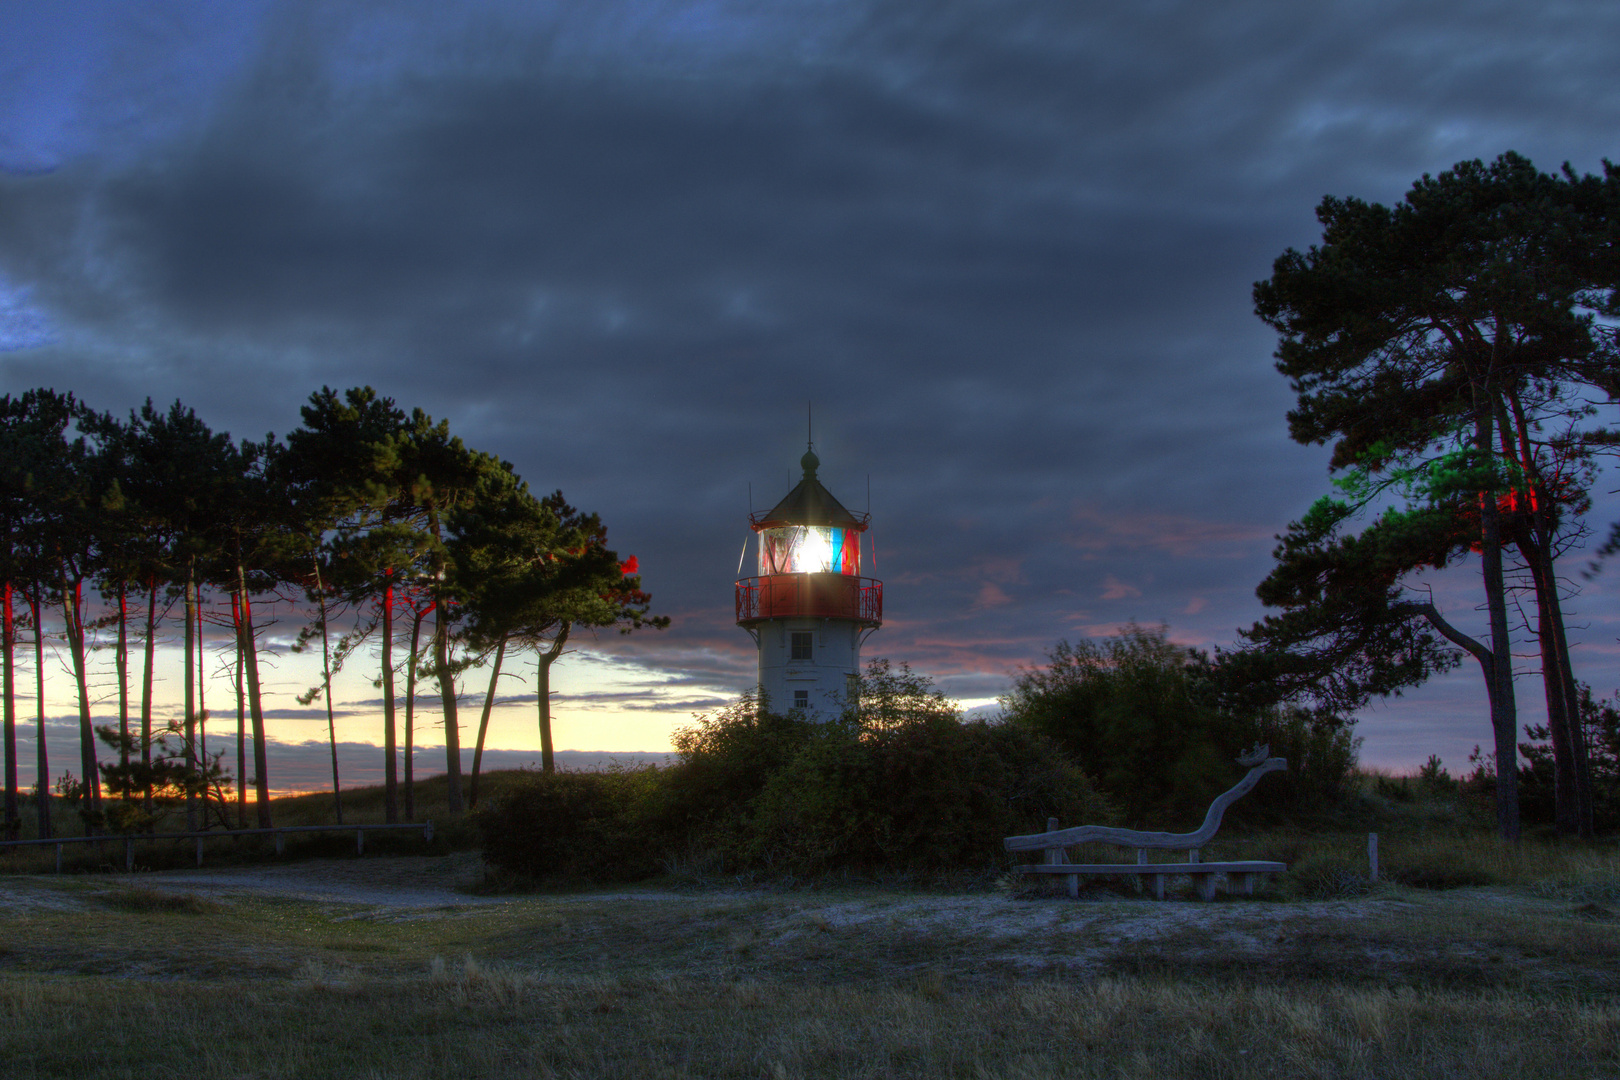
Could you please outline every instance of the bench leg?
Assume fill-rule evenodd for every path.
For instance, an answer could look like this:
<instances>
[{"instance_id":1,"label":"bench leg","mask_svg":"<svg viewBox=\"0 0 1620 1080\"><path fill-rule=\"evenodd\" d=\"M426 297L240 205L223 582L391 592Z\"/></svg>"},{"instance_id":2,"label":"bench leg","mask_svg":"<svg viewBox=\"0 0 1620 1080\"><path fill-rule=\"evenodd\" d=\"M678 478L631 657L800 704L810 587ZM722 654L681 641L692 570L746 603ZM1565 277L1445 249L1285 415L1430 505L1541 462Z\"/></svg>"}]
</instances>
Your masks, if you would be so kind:
<instances>
[{"instance_id":1,"label":"bench leg","mask_svg":"<svg viewBox=\"0 0 1620 1080\"><path fill-rule=\"evenodd\" d=\"M1216 887L1215 875L1211 873L1204 873L1195 876L1199 898L1204 901L1210 901L1214 899Z\"/></svg>"},{"instance_id":2,"label":"bench leg","mask_svg":"<svg viewBox=\"0 0 1620 1080\"><path fill-rule=\"evenodd\" d=\"M1069 897L1078 899L1079 891L1080 874L1065 875L1067 883L1067 892Z\"/></svg>"},{"instance_id":3,"label":"bench leg","mask_svg":"<svg viewBox=\"0 0 1620 1080\"><path fill-rule=\"evenodd\" d=\"M1255 889L1255 880L1256 874L1245 872L1237 875L1237 884L1241 889L1245 896L1253 896Z\"/></svg>"},{"instance_id":4,"label":"bench leg","mask_svg":"<svg viewBox=\"0 0 1620 1080\"><path fill-rule=\"evenodd\" d=\"M1153 882L1153 892L1155 899L1161 901L1165 899L1165 886L1163 874L1151 874Z\"/></svg>"}]
</instances>

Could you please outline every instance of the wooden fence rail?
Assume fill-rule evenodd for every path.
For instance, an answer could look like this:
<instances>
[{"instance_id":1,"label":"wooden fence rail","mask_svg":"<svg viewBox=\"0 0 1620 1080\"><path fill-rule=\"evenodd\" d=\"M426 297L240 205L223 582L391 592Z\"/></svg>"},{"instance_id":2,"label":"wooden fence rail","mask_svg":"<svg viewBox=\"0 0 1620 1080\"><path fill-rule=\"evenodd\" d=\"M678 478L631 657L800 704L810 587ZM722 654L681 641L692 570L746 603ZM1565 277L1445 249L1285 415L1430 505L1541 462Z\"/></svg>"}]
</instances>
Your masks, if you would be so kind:
<instances>
[{"instance_id":1,"label":"wooden fence rail","mask_svg":"<svg viewBox=\"0 0 1620 1080\"><path fill-rule=\"evenodd\" d=\"M283 854L285 833L356 832L357 855L364 855L365 832L409 830L421 831L425 843L433 839L433 826L430 820L423 823L397 824L324 825L242 829L218 831L195 831L157 834L105 835L12 841L0 841L0 849L52 845L56 846L56 872L61 874L64 846L73 843L101 843L120 842L124 843L126 872L133 870L135 841L195 840L197 865L202 866L204 841L213 838L227 838L260 835L273 835L277 855Z\"/></svg>"}]
</instances>

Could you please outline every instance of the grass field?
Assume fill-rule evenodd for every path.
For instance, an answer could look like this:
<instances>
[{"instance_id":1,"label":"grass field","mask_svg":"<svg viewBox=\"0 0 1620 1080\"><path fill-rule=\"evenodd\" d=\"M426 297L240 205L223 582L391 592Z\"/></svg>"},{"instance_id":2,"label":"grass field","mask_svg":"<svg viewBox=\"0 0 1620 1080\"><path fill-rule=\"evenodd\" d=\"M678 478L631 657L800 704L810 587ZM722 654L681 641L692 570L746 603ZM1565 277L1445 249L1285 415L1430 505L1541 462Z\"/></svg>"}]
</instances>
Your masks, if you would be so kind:
<instances>
[{"instance_id":1,"label":"grass field","mask_svg":"<svg viewBox=\"0 0 1620 1080\"><path fill-rule=\"evenodd\" d=\"M1365 880L1364 834L1317 836L1274 831L1227 840L1231 854L1289 854L1309 881L1284 880L1259 899L1161 903L1092 890L1079 901L998 888L969 892L840 883L794 888L668 879L631 889L488 896L465 891L481 877L475 853L300 857L254 866L245 855L197 870L0 876L0 1056L9 1078L35 1077L985 1077L1607 1077L1620 1075L1620 867L1613 844L1583 847L1536 841L1512 850L1459 825L1409 818L1422 826L1385 835L1383 859L1430 870L1436 882L1485 874L1491 883L1423 889Z\"/></svg>"}]
</instances>

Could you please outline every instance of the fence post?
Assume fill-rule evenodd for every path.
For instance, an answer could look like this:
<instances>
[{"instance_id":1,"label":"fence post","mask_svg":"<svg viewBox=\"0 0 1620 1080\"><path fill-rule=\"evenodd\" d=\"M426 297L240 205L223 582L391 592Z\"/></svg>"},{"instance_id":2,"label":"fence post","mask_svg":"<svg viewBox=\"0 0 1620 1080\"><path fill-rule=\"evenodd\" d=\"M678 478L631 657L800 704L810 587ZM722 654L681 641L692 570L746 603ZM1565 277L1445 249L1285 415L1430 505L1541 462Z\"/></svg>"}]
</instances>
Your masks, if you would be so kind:
<instances>
[{"instance_id":1,"label":"fence post","mask_svg":"<svg viewBox=\"0 0 1620 1080\"><path fill-rule=\"evenodd\" d=\"M203 863L203 838L199 836L195 838L196 848L196 862L198 867L201 867Z\"/></svg>"},{"instance_id":2,"label":"fence post","mask_svg":"<svg viewBox=\"0 0 1620 1080\"><path fill-rule=\"evenodd\" d=\"M134 841L132 837L126 839L125 844L126 866L126 873L132 872L134 861Z\"/></svg>"},{"instance_id":3,"label":"fence post","mask_svg":"<svg viewBox=\"0 0 1620 1080\"><path fill-rule=\"evenodd\" d=\"M56 873L61 875L62 871L63 851L65 845L58 843L56 846Z\"/></svg>"},{"instance_id":4,"label":"fence post","mask_svg":"<svg viewBox=\"0 0 1620 1080\"><path fill-rule=\"evenodd\" d=\"M364 828L357 828L357 856L364 855Z\"/></svg>"},{"instance_id":5,"label":"fence post","mask_svg":"<svg viewBox=\"0 0 1620 1080\"><path fill-rule=\"evenodd\" d=\"M1370 871L1368 881L1376 883L1379 879L1378 833L1374 832L1368 834L1368 843L1367 848Z\"/></svg>"},{"instance_id":6,"label":"fence post","mask_svg":"<svg viewBox=\"0 0 1620 1080\"><path fill-rule=\"evenodd\" d=\"M274 842L275 852L278 856L284 854L284 834L280 831L274 831Z\"/></svg>"}]
</instances>

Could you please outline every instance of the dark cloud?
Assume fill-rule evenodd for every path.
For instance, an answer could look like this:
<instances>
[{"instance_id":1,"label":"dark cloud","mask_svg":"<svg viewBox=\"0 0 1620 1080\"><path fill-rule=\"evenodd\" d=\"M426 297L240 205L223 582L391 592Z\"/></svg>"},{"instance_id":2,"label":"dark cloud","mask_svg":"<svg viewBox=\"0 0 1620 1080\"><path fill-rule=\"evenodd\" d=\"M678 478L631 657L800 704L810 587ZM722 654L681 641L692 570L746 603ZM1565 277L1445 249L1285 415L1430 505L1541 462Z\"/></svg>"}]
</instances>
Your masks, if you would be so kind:
<instances>
[{"instance_id":1,"label":"dark cloud","mask_svg":"<svg viewBox=\"0 0 1620 1080\"><path fill-rule=\"evenodd\" d=\"M671 631L590 644L665 689L657 708L707 708L715 689L749 681L753 647L730 620L730 581L749 506L775 501L794 482L805 401L814 399L823 479L851 506L865 507L868 475L889 622L867 651L910 660L962 696L990 697L1055 639L1165 620L1181 639L1223 643L1259 613L1252 596L1276 533L1324 488L1325 454L1287 441L1288 388L1270 367L1271 336L1250 313L1249 288L1281 250L1314 240L1313 206L1328 192L1394 200L1420 173L1517 148L1548 169L1567 159L1588 170L1610 153L1620 100L1611 54L1620 15L1602 4L1289 3L1077 5L1029 2L636 6L555 15L489 3L466 17L392 6L273 6L224 30L233 65L190 76L206 100L181 128L140 115L111 135L129 67L86 81L92 135L48 172L0 176L0 286L28 290L26 305L0 300L16 349L0 356L6 389L59 384L108 409L177 396L239 436L286 430L316 386L365 384L449 419L471 444L509 457L532 484L602 513L620 550L636 553ZM18 130L0 148L31 145Z\"/></svg>"}]
</instances>

